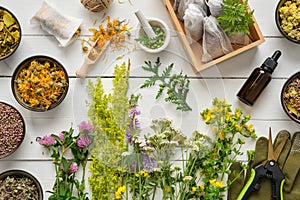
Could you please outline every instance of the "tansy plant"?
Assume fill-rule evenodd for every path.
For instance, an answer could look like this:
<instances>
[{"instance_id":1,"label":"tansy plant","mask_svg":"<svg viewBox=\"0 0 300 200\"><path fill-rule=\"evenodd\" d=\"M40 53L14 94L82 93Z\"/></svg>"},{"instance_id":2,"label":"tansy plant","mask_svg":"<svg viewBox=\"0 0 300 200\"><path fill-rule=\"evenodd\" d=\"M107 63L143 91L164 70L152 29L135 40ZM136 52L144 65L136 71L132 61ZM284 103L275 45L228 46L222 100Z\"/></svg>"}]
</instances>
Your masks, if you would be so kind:
<instances>
[{"instance_id":1,"label":"tansy plant","mask_svg":"<svg viewBox=\"0 0 300 200\"><path fill-rule=\"evenodd\" d=\"M49 151L52 158L55 169L56 175L55 181L53 186L52 191L47 191L52 194L49 196L49 200L69 199L76 200L88 200L87 193L85 190L85 174L87 162L89 154L89 147L92 141L93 126L88 123L84 121L78 125L79 130L78 134L74 135L74 130L72 127L67 131L63 131L59 134L55 134L47 135L41 138L37 138L38 142L42 145ZM82 167L81 181L78 177L79 176L78 171L79 167Z\"/></svg>"}]
</instances>

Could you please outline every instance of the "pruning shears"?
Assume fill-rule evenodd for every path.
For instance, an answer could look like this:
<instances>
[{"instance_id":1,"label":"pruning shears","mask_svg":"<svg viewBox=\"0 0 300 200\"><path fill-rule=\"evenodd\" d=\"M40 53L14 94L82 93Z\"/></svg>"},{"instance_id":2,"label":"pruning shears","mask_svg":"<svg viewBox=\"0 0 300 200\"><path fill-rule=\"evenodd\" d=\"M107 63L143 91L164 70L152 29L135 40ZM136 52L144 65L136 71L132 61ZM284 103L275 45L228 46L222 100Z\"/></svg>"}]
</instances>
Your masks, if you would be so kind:
<instances>
[{"instance_id":1,"label":"pruning shears","mask_svg":"<svg viewBox=\"0 0 300 200\"><path fill-rule=\"evenodd\" d=\"M277 162L279 156L289 136L286 136L277 147L275 151L274 151L272 143L272 138L271 129L270 127L269 132L268 153L267 160L266 160L252 168L251 171L251 175L249 179L239 195L237 199L238 200L244 200L248 199L249 196L252 191L258 191L260 188L260 181L262 178L266 178L271 179L272 183L272 199L277 200L283 200L283 186L285 181L285 177Z\"/></svg>"}]
</instances>

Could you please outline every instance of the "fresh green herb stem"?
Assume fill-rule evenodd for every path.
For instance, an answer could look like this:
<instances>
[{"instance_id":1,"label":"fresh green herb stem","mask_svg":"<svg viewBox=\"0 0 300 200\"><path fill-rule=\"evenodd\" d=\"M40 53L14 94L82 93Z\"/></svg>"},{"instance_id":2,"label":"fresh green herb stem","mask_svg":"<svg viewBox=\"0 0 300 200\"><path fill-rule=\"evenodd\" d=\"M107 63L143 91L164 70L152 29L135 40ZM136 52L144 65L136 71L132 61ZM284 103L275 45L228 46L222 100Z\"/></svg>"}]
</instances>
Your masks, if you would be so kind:
<instances>
[{"instance_id":1,"label":"fresh green herb stem","mask_svg":"<svg viewBox=\"0 0 300 200\"><path fill-rule=\"evenodd\" d=\"M164 98L166 102L170 102L178 106L175 108L178 110L185 111L189 111L193 110L191 108L186 101L188 92L189 90L189 84L190 82L187 76L188 75L183 75L181 71L179 74L175 74L171 75L171 72L173 68L173 63L168 66L162 73L160 76L159 72L159 68L161 64L159 57L158 57L154 65L152 65L151 61L145 61L146 66L142 66L142 68L146 71L152 72L154 75L152 76L147 80L145 82L141 87L141 88L145 88L150 87L155 85L156 81L160 81L161 83L159 85L159 89L157 93L156 98L157 99L161 96L165 88L167 89L167 93L168 97Z\"/></svg>"}]
</instances>

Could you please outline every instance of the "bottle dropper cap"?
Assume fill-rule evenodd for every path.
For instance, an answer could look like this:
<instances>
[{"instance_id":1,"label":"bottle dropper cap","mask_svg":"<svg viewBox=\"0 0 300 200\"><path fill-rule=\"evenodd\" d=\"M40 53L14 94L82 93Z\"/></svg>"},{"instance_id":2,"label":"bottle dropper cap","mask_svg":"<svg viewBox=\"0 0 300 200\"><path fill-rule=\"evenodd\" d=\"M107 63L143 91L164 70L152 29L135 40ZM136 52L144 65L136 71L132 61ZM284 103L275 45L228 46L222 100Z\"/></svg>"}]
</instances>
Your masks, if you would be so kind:
<instances>
[{"instance_id":1,"label":"bottle dropper cap","mask_svg":"<svg viewBox=\"0 0 300 200\"><path fill-rule=\"evenodd\" d=\"M272 56L273 57L268 57L262 65L261 68L265 70L270 73L274 73L273 72L275 69L278 63L279 62L277 62L279 58L281 55L281 51L277 50L276 50Z\"/></svg>"}]
</instances>

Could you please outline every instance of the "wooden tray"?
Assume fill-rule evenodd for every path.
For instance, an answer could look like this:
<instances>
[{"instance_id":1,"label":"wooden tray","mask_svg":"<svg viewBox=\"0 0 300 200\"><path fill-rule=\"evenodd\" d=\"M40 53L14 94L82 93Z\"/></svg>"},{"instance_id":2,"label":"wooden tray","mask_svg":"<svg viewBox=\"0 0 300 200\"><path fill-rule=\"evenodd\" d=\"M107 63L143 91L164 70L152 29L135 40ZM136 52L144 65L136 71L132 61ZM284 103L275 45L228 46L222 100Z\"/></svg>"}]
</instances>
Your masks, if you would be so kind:
<instances>
[{"instance_id":1,"label":"wooden tray","mask_svg":"<svg viewBox=\"0 0 300 200\"><path fill-rule=\"evenodd\" d=\"M254 24L250 25L249 28L251 37L253 40L251 44L238 48L237 48L232 52L206 63L201 62L202 54L202 43L198 42L193 43L190 45L185 34L184 29L184 24L180 21L178 19L174 10L173 9L174 0L163 0L164 3L169 13L172 20L173 24L182 43L185 51L189 58L192 65L194 69L195 73L197 73L211 66L215 65L252 48L257 46L265 41L260 29L254 17L253 16Z\"/></svg>"}]
</instances>

